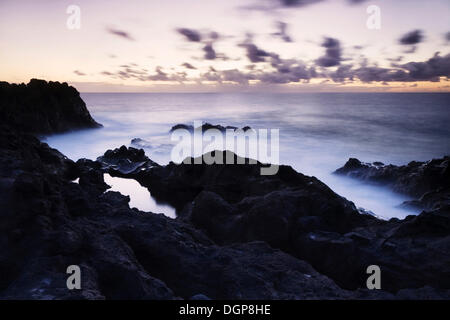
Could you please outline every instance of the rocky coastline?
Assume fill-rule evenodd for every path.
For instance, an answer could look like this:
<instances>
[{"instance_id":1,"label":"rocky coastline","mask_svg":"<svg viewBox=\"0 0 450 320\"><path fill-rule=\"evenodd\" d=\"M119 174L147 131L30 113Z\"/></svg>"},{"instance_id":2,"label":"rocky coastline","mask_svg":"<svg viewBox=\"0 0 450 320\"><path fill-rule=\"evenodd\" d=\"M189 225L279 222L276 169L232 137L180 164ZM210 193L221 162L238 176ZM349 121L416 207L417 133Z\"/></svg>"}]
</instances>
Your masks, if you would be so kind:
<instances>
[{"instance_id":1,"label":"rocky coastline","mask_svg":"<svg viewBox=\"0 0 450 320\"><path fill-rule=\"evenodd\" d=\"M422 201L426 193L448 191L448 157L424 163L412 163L405 167L392 167L381 164L368 165L351 159L338 173L404 190L417 198L424 210L417 216L385 221L360 213L352 202L340 196L319 180L299 173L289 166L281 166L274 176L260 176L260 163L238 165L174 164L160 165L148 158L143 150L125 146L107 151L95 161L84 159L74 162L38 139L35 135L84 128L98 127L75 89L65 84L35 80L26 85L10 85L0 82L0 245L0 299L194 299L199 296L211 299L450 299L450 203L439 195L439 201ZM174 206L179 213L175 219L129 207L129 197L110 191L103 178L104 173L136 180L157 198ZM73 264L81 266L82 289L68 291L66 267ZM382 290L369 290L366 286L368 265L380 265L382 277ZM5 90L22 93L5 94Z\"/></svg>"}]
</instances>

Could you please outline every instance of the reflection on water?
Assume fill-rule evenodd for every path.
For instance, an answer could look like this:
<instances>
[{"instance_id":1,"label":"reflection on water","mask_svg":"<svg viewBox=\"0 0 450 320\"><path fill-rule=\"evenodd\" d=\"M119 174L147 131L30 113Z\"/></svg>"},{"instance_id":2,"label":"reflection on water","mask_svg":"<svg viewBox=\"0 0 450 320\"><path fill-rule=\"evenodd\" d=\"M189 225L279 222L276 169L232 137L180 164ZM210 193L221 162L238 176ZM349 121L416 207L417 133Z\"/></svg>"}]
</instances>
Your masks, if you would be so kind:
<instances>
[{"instance_id":1,"label":"reflection on water","mask_svg":"<svg viewBox=\"0 0 450 320\"><path fill-rule=\"evenodd\" d=\"M147 188L140 185L136 180L132 179L128 179L116 177L113 177L106 173L104 175L104 179L107 184L111 186L111 190L110 188L109 191L117 191L122 194L130 197L130 207L135 207L140 210L143 211L155 213L161 213L171 218L176 218L176 212L174 208L167 204L161 204L156 201L151 195Z\"/></svg>"},{"instance_id":2,"label":"reflection on water","mask_svg":"<svg viewBox=\"0 0 450 320\"><path fill-rule=\"evenodd\" d=\"M344 165L348 158L354 157L366 162L380 161L389 164L406 164L412 160L423 161L442 156L450 152L450 94L389 93L283 94L264 93L246 94L160 94L99 93L97 94L81 94L93 117L105 127L101 129L87 130L50 136L45 140L73 160L84 158L95 159L107 150L129 144L134 137L146 140L145 152L149 158L161 164L167 164L170 160L170 155L173 144L170 140L169 129L177 123L192 124L196 120L217 124L241 127L248 125L256 129L280 129L280 163L290 165L299 172L317 177L339 194L381 217L400 217L417 213L396 208L408 197L396 195L382 188L367 185L330 174L335 170Z\"/></svg>"}]
</instances>

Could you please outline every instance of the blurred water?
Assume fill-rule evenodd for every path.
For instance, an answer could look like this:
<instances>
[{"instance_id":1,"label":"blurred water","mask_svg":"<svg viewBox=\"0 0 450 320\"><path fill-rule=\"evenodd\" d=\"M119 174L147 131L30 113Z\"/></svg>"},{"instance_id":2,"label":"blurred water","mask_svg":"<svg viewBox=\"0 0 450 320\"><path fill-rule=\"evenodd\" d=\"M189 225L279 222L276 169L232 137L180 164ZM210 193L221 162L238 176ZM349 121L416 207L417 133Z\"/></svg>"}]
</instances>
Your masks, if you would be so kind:
<instances>
[{"instance_id":1,"label":"blurred water","mask_svg":"<svg viewBox=\"0 0 450 320\"><path fill-rule=\"evenodd\" d=\"M383 188L366 185L359 182L330 174L344 164L350 156L368 162L379 161L396 164L405 164L413 160L427 160L450 153L450 94L440 93L310 93L288 94L264 93L208 93L204 94L190 93L185 94L139 93L87 93L81 95L94 118L105 126L101 129L87 130L46 137L47 142L72 159L87 158L94 159L109 149L129 144L132 138L141 138L148 141L147 155L153 160L163 164L168 163L172 147L168 130L177 123L193 124L194 120L240 127L248 125L253 128L280 129L280 163L292 165L297 171L319 178L339 194L383 218L396 217L402 218L418 212L402 210L396 207L408 197L392 193Z\"/></svg>"}]
</instances>

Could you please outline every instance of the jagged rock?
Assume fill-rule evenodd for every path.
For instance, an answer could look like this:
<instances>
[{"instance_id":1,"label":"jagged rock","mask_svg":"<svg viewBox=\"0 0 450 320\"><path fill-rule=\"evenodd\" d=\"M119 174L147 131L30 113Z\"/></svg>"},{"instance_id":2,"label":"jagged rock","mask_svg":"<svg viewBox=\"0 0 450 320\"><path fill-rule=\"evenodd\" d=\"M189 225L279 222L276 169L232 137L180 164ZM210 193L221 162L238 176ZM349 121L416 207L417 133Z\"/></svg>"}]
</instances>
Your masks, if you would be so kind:
<instances>
[{"instance_id":1,"label":"jagged rock","mask_svg":"<svg viewBox=\"0 0 450 320\"><path fill-rule=\"evenodd\" d=\"M318 273L307 263L278 250L273 249L263 242L218 246L203 233L190 224L163 216L130 209L128 203L130 199L117 192L101 192L105 186L101 173L102 163L82 159L76 163L62 157L58 151L49 148L34 138L23 144L26 136L11 129L1 132L0 136L11 133L8 142L0 144L1 188L10 187L10 192L0 194L1 200L7 210L2 209L0 217L0 243L3 249L0 253L0 299L171 299L192 297L200 293L212 299L340 299L353 297L353 293L339 288L332 280ZM67 277L66 270L69 265L78 265L81 269L82 290L68 290L66 286ZM144 159L141 153L132 150L132 159L139 161ZM80 184L71 182L74 177L80 178ZM74 176L66 173L74 171ZM30 160L34 164L28 167Z\"/></svg>"},{"instance_id":2,"label":"jagged rock","mask_svg":"<svg viewBox=\"0 0 450 320\"><path fill-rule=\"evenodd\" d=\"M352 290L364 287L367 267L373 264L379 265L383 271L383 287L393 293L404 288L419 288L429 284L440 290L450 287L442 278L447 277L450 254L446 248L450 240L445 212L425 212L417 217L409 217L403 221L396 219L382 221L368 214L360 214L353 204L339 196L314 177L307 177L286 166L281 166L275 176L260 176L260 163L251 164L247 158L242 165L171 164L147 169L133 175L141 184L148 187L152 194L161 196L174 205L184 209L180 211L178 220L186 221L204 232L217 244L224 245L254 241L264 241L274 247L311 263L315 269L336 281L342 287ZM430 251L426 244L437 247ZM411 241L419 244L411 249ZM413 263L408 256L415 256Z\"/></svg>"},{"instance_id":3,"label":"jagged rock","mask_svg":"<svg viewBox=\"0 0 450 320\"><path fill-rule=\"evenodd\" d=\"M78 91L66 83L52 82L47 82L43 80L32 79L28 84L10 84L6 82L0 82L0 122L11 126L22 131L42 134L46 134L84 128L97 128L101 126L91 116L87 108Z\"/></svg>"},{"instance_id":4,"label":"jagged rock","mask_svg":"<svg viewBox=\"0 0 450 320\"><path fill-rule=\"evenodd\" d=\"M450 155L439 159L435 159L425 162L421 162L413 161L404 166L386 165L380 162L368 163L364 163L354 158L349 159L345 165L334 172L337 174L344 175L361 180L386 186L396 192L403 193L417 199L403 203L406 206L413 206L425 209L434 209L442 205L450 204Z\"/></svg>"},{"instance_id":5,"label":"jagged rock","mask_svg":"<svg viewBox=\"0 0 450 320\"><path fill-rule=\"evenodd\" d=\"M155 166L159 166L157 163L151 160L146 156L143 149L138 149L131 147L122 146L118 149L105 151L107 152L96 160L102 164L102 169L109 172L123 175L136 174L140 171L148 169Z\"/></svg>"},{"instance_id":6,"label":"jagged rock","mask_svg":"<svg viewBox=\"0 0 450 320\"><path fill-rule=\"evenodd\" d=\"M215 125L208 123L204 123L199 127L197 128L201 128L202 132L203 132L210 129L216 129L222 132L224 132L227 130L231 130L235 131L239 128L234 126L229 126ZM190 131L188 132L193 132L195 128L192 125L180 124L179 124L172 126L169 132L172 132L178 129L184 129ZM252 129L250 126L246 126L241 129L245 132Z\"/></svg>"}]
</instances>

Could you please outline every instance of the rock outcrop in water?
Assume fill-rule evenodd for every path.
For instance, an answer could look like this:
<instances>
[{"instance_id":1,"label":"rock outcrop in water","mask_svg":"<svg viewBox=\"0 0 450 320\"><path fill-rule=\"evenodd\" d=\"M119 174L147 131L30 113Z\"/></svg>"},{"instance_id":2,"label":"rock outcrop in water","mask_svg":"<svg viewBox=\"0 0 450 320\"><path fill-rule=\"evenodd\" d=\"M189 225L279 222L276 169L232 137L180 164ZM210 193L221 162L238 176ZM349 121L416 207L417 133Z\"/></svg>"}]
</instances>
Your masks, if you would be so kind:
<instances>
[{"instance_id":1,"label":"rock outcrop in water","mask_svg":"<svg viewBox=\"0 0 450 320\"><path fill-rule=\"evenodd\" d=\"M365 163L353 158L349 159L345 165L334 172L337 174L344 175L370 183L374 183L385 186L396 192L408 195L417 199L404 204L425 209L436 209L446 205L450 205L450 155L439 159L435 159L425 162L420 162L414 161L404 166L386 165L380 162L371 163Z\"/></svg>"},{"instance_id":2,"label":"rock outcrop in water","mask_svg":"<svg viewBox=\"0 0 450 320\"><path fill-rule=\"evenodd\" d=\"M227 130L231 130L235 131L239 129L238 127L233 126L229 126L215 125L208 123L204 123L199 127L203 132L210 129L215 129L224 132ZM179 129L183 129L189 131L189 132L193 132L195 128L191 125L183 124L177 124L172 127L171 126L170 132L172 132ZM251 128L250 126L246 126L240 129L245 132L246 131L250 130Z\"/></svg>"},{"instance_id":3,"label":"rock outcrop in water","mask_svg":"<svg viewBox=\"0 0 450 320\"><path fill-rule=\"evenodd\" d=\"M42 134L46 134L84 128L97 128L101 126L91 116L87 108L78 91L66 83L52 82L47 82L43 80L32 79L28 84L10 84L6 82L0 82L0 123L9 125L21 131Z\"/></svg>"}]
</instances>

